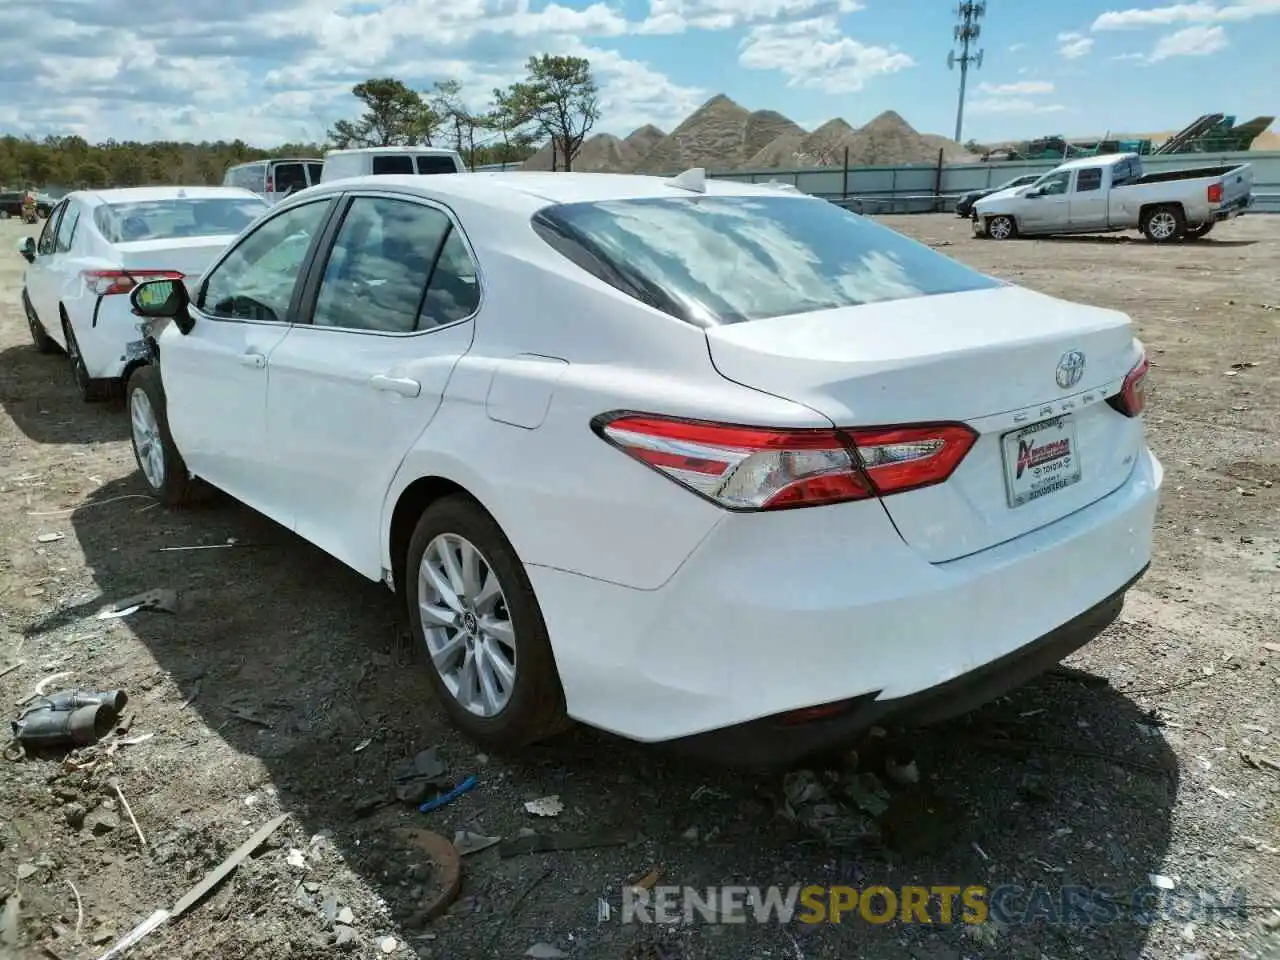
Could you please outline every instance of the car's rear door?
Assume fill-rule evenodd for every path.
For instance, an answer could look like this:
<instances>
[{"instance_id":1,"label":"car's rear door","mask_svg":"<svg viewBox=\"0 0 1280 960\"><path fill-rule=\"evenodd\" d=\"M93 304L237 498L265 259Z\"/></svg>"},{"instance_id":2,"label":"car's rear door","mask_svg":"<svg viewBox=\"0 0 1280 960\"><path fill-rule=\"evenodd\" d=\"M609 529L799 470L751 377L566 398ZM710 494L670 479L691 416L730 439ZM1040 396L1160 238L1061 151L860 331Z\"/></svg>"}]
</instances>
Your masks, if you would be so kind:
<instances>
[{"instance_id":1,"label":"car's rear door","mask_svg":"<svg viewBox=\"0 0 1280 960\"><path fill-rule=\"evenodd\" d=\"M458 223L442 208L416 198L374 191L351 196L327 258L318 258L302 298L301 317L311 322L295 326L272 356L268 396L268 441L281 468L287 472L298 533L368 576L378 578L381 569L379 523L384 495L406 453L435 415L456 362L470 349L480 294L475 261Z\"/></svg>"}]
</instances>

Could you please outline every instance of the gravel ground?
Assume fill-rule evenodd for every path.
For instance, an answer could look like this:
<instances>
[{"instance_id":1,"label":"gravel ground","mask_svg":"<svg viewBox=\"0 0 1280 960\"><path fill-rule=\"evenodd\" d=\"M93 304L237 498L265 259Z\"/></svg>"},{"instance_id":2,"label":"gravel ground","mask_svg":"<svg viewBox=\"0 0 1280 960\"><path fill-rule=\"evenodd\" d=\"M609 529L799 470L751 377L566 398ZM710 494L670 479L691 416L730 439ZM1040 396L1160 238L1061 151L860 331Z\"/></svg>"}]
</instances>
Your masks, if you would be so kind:
<instances>
[{"instance_id":1,"label":"gravel ground","mask_svg":"<svg viewBox=\"0 0 1280 960\"><path fill-rule=\"evenodd\" d=\"M292 535L224 497L178 515L152 504L135 472L119 404L82 405L73 396L65 358L35 353L18 304L23 262L12 254L0 261L0 694L8 713L46 675L68 673L53 684L126 688L126 733L66 758L29 758L0 766L0 955L91 959L158 908L170 906L262 824L287 811L286 823L203 902L135 947L131 957L283 958L351 957L512 958L532 954L581 958L790 958L1109 960L1280 956L1280 606L1280 389L1280 218L1250 217L1200 242L1160 249L1130 237L996 243L971 239L966 222L933 215L887 221L988 272L1052 294L1130 311L1155 362L1148 430L1168 472L1152 572L1132 591L1122 620L1057 672L964 720L911 738L921 783L891 787L887 810L866 795L836 826L864 835L838 844L817 830L812 802L780 816L778 800L803 784L715 771L583 730L518 758L483 757L448 729L428 697L390 596ZM620 907L623 886L657 869L663 885L1015 885L1029 895L987 924L869 923L852 913L840 924L675 922L658 926L599 920L599 900ZM503 856L495 847L464 858L462 894L444 917L429 916L439 876L408 827L509 837L621 834L622 845ZM475 774L475 790L429 815L386 800L393 765L433 746L454 782ZM178 610L96 620L102 604L155 587L178 591ZM1157 875L1174 890L1158 920L1146 923L1127 896ZM1047 922L1052 899L1075 887L1108 888L1085 912ZM565 807L554 819L529 815L524 801L555 794ZM1198 890L1227 903L1238 889L1242 909L1190 910ZM858 754L864 789L880 766L875 741ZM0 222L0 246L11 251L23 228Z\"/></svg>"}]
</instances>

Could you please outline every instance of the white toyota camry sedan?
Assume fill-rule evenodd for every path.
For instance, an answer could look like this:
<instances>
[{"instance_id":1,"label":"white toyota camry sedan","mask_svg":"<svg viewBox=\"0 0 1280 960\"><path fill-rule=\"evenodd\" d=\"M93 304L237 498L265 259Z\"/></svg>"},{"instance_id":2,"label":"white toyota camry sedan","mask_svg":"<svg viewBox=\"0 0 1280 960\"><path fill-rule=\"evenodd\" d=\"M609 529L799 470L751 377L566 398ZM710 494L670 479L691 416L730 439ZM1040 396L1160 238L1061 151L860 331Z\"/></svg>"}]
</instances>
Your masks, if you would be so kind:
<instances>
[{"instance_id":1,"label":"white toyota camry sedan","mask_svg":"<svg viewBox=\"0 0 1280 960\"><path fill-rule=\"evenodd\" d=\"M766 186L708 180L696 170L672 179L617 175L512 173L354 178L297 193L240 236L192 291L164 280L139 285L131 302L149 322L153 361L128 382L135 452L147 484L165 504L181 503L197 478L223 490L400 594L423 654L427 678L457 727L489 747L514 747L550 736L574 719L642 742L666 741L736 762L778 764L841 745L873 723L931 723L966 711L1033 677L1094 638L1119 614L1125 592L1148 566L1162 469L1143 438L1145 355L1126 315L1045 296L989 277L829 202Z\"/></svg>"},{"instance_id":2,"label":"white toyota camry sedan","mask_svg":"<svg viewBox=\"0 0 1280 960\"><path fill-rule=\"evenodd\" d=\"M268 206L264 199L243 189L222 187L146 187L72 192L62 199L52 210L39 237L26 238L19 250L29 265L24 275L22 301L33 341L40 352L66 351L76 387L85 400L99 399L111 392L126 375L134 358L127 355L126 346L137 339L136 320L129 307L129 294L141 281L164 278L197 284L204 267Z\"/></svg>"}]
</instances>

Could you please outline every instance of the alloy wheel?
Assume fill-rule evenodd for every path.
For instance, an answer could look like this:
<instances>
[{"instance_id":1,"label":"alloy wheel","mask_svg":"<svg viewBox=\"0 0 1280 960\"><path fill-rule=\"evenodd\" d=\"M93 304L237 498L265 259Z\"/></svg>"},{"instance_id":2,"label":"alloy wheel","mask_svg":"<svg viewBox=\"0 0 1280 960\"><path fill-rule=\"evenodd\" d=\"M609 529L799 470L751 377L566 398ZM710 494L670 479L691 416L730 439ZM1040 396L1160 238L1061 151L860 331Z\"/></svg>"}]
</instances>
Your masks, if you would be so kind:
<instances>
[{"instance_id":1,"label":"alloy wheel","mask_svg":"<svg viewBox=\"0 0 1280 960\"><path fill-rule=\"evenodd\" d=\"M1153 238L1161 240L1168 239L1174 235L1177 229L1177 220L1170 211L1162 211L1152 215L1148 222L1148 227L1150 234Z\"/></svg>"},{"instance_id":2,"label":"alloy wheel","mask_svg":"<svg viewBox=\"0 0 1280 960\"><path fill-rule=\"evenodd\" d=\"M428 543L418 569L418 601L426 649L447 690L465 710L480 717L491 718L501 713L511 699L517 673L517 654L515 633L503 588L494 569L479 549L467 539L456 534L442 532Z\"/></svg>"},{"instance_id":3,"label":"alloy wheel","mask_svg":"<svg viewBox=\"0 0 1280 960\"><path fill-rule=\"evenodd\" d=\"M152 488L158 490L163 487L165 478L164 454L159 423L150 400L143 390L135 389L130 396L130 412L132 437L140 466L147 481Z\"/></svg>"}]
</instances>

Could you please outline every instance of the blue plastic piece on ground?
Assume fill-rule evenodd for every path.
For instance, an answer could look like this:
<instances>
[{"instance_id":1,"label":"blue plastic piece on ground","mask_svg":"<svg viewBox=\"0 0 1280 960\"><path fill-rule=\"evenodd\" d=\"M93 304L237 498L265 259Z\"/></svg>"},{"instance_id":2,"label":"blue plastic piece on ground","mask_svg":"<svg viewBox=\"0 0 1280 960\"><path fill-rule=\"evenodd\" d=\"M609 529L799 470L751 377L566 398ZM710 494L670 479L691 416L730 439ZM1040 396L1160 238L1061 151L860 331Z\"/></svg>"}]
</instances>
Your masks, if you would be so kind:
<instances>
[{"instance_id":1,"label":"blue plastic piece on ground","mask_svg":"<svg viewBox=\"0 0 1280 960\"><path fill-rule=\"evenodd\" d=\"M474 788L478 782L477 776L471 775L449 791L438 795L420 805L419 811L423 813L430 812L447 804Z\"/></svg>"}]
</instances>

